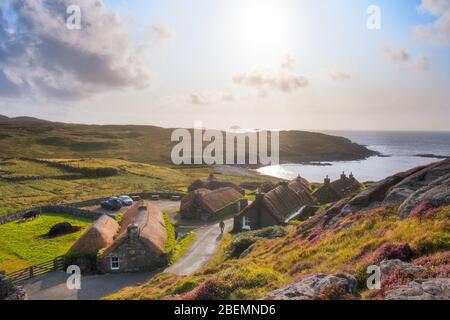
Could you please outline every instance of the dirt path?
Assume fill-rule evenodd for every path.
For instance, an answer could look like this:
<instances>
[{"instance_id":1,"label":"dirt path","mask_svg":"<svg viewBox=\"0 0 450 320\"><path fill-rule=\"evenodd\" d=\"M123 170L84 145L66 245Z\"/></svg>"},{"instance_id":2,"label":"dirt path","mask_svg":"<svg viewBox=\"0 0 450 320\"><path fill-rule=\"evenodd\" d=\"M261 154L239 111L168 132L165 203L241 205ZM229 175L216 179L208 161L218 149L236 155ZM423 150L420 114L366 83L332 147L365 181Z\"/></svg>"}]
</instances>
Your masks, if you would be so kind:
<instances>
[{"instance_id":1,"label":"dirt path","mask_svg":"<svg viewBox=\"0 0 450 320\"><path fill-rule=\"evenodd\" d=\"M196 271L211 259L216 252L222 238L218 224L217 223L198 229L195 231L195 239L187 253L174 264L165 270L165 272L173 273L179 275L190 275ZM226 227L224 231L228 232L232 229L233 219L225 220Z\"/></svg>"}]
</instances>

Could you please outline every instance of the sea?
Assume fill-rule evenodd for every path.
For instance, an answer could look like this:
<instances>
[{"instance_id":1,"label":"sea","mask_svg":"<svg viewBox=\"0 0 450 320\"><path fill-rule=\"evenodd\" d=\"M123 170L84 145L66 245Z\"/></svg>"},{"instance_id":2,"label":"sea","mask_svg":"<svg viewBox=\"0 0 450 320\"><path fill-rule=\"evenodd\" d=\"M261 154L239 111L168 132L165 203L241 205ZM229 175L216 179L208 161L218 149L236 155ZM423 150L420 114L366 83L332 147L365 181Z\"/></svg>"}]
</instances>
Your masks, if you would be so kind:
<instances>
[{"instance_id":1,"label":"sea","mask_svg":"<svg viewBox=\"0 0 450 320\"><path fill-rule=\"evenodd\" d=\"M327 131L321 133L345 137L356 143L363 145L372 150L379 152L383 156L373 156L363 160L353 161L345 161L325 162L320 165L314 164L296 164L294 163L263 167L257 170L262 174L287 179L293 179L299 175L311 182L323 182L324 177L328 175L332 179L337 179L344 171L347 175L353 173L358 180L362 182L369 181L378 181L399 172L405 171L412 168L442 160L437 157L435 158L419 156L420 155L450 156L450 132L384 132L362 131Z\"/></svg>"}]
</instances>

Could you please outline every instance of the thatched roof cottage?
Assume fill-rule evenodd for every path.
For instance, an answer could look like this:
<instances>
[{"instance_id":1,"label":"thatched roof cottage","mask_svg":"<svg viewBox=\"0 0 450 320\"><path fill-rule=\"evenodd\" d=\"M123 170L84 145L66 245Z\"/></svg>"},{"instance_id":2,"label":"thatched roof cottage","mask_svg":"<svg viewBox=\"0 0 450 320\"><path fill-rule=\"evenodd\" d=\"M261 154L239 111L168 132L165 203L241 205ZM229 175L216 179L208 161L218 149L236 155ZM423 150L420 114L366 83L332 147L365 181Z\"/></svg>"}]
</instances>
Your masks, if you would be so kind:
<instances>
[{"instance_id":1,"label":"thatched roof cottage","mask_svg":"<svg viewBox=\"0 0 450 320\"><path fill-rule=\"evenodd\" d=\"M308 183L300 177L290 182L281 182L273 189L267 193L261 193L257 194L256 200L241 212L234 217L234 231L253 230L274 225L282 225L287 223L296 216L304 206L313 204L314 200L311 194Z\"/></svg>"},{"instance_id":2,"label":"thatched roof cottage","mask_svg":"<svg viewBox=\"0 0 450 320\"><path fill-rule=\"evenodd\" d=\"M207 180L197 180L192 183L188 188L188 192L192 192L201 189L215 190L228 187L235 189L238 192L243 195L245 195L245 190L244 190L232 182L218 181L213 174L210 174Z\"/></svg>"},{"instance_id":3,"label":"thatched roof cottage","mask_svg":"<svg viewBox=\"0 0 450 320\"><path fill-rule=\"evenodd\" d=\"M227 214L234 214L240 211L247 206L248 202L242 194L230 187L226 187L212 191L204 188L193 191L189 193L181 200L180 213L182 219L209 221L213 220Z\"/></svg>"},{"instance_id":4,"label":"thatched roof cottage","mask_svg":"<svg viewBox=\"0 0 450 320\"><path fill-rule=\"evenodd\" d=\"M362 185L354 176L352 173L347 177L344 172L341 175L340 179L331 182L328 176L324 179L324 184L312 194L317 199L319 203L326 203L335 202L343 198L360 189Z\"/></svg>"},{"instance_id":5,"label":"thatched roof cottage","mask_svg":"<svg viewBox=\"0 0 450 320\"><path fill-rule=\"evenodd\" d=\"M168 257L165 252L165 247L167 240L167 233L164 218L162 212L154 205L147 201L139 201L125 213L119 232L114 242L101 253L98 258L98 265L99 269L105 272L134 272L154 269L166 265Z\"/></svg>"}]
</instances>

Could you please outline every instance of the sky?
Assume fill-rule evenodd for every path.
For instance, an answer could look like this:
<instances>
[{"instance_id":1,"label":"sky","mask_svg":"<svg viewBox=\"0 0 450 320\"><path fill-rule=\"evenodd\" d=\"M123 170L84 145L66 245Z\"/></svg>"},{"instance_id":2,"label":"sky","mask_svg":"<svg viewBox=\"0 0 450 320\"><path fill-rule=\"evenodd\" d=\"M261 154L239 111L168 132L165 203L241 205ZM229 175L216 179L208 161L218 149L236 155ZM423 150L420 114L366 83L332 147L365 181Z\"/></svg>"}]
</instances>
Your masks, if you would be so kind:
<instances>
[{"instance_id":1,"label":"sky","mask_svg":"<svg viewBox=\"0 0 450 320\"><path fill-rule=\"evenodd\" d=\"M132 0L7 0L0 3L0 114L11 116L32 116L56 121L103 124L142 124L169 127L191 127L199 120L205 127L224 129L229 127L306 130L450 130L450 0L339 0ZM67 23L73 12L66 12L70 4L80 7L80 28L68 28ZM379 9L379 14L369 9L374 6Z\"/></svg>"}]
</instances>

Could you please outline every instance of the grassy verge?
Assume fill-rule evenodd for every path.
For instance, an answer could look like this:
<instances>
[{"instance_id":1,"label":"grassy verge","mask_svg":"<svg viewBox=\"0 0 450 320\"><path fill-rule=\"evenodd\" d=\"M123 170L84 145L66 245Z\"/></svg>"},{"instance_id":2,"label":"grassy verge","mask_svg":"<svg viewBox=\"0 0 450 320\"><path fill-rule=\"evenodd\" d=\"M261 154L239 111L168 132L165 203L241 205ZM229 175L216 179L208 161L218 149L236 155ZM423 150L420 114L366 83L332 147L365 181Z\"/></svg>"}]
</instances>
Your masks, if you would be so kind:
<instances>
[{"instance_id":1,"label":"grassy verge","mask_svg":"<svg viewBox=\"0 0 450 320\"><path fill-rule=\"evenodd\" d=\"M193 233L189 233L187 234L181 238L179 240L173 248L171 258L168 265L172 265L186 253L190 247L190 246L195 239L195 234Z\"/></svg>"},{"instance_id":2,"label":"grassy verge","mask_svg":"<svg viewBox=\"0 0 450 320\"><path fill-rule=\"evenodd\" d=\"M42 215L33 220L25 221L20 220L2 225L0 225L0 268L8 272L14 271L36 264L50 260L60 255L64 255L83 232L92 222L90 220L62 214L55 213ZM81 227L80 231L70 234L54 238L42 238L41 236L47 233L53 225L62 222L68 222L75 226Z\"/></svg>"},{"instance_id":3,"label":"grassy verge","mask_svg":"<svg viewBox=\"0 0 450 320\"><path fill-rule=\"evenodd\" d=\"M163 212L163 216L165 223L167 235L167 241L165 247L165 252L169 254L173 251L177 243L176 239L175 228L168 214L169 213Z\"/></svg>"}]
</instances>

